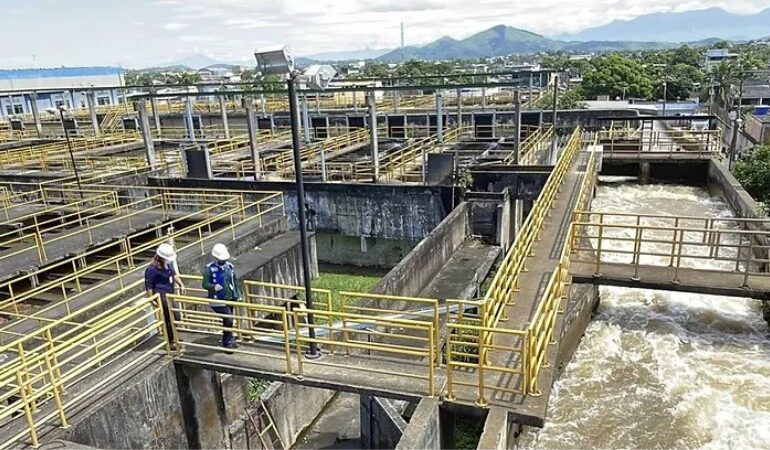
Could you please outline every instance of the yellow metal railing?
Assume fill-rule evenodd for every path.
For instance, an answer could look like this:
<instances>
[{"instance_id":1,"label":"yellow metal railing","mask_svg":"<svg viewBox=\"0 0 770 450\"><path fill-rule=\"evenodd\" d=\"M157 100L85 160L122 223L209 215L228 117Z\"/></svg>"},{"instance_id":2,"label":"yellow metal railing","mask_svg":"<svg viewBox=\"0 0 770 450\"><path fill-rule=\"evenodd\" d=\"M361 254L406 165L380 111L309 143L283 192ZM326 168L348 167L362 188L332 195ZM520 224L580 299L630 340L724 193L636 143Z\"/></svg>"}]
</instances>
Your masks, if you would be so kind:
<instances>
[{"instance_id":1,"label":"yellow metal railing","mask_svg":"<svg viewBox=\"0 0 770 450\"><path fill-rule=\"evenodd\" d=\"M733 287L749 288L752 280L766 280L770 275L765 269L770 262L770 219L721 218L686 216L672 216L594 212L581 211L577 212L573 223L572 260L591 264L596 274L600 275L603 266L620 264L634 269L633 278L640 279L640 266L664 267L672 282L678 283L681 269L693 269L706 272L738 275L732 279L725 278L724 283L736 282Z\"/></svg>"},{"instance_id":2,"label":"yellow metal railing","mask_svg":"<svg viewBox=\"0 0 770 450\"><path fill-rule=\"evenodd\" d=\"M658 130L653 131L645 129L615 127L613 122L611 129L597 131L597 143L604 145L604 152L609 156L616 155L636 155L649 154L664 155L672 157L678 154L696 155L707 158L720 153L722 143L720 129L699 131L682 129Z\"/></svg>"}]
</instances>

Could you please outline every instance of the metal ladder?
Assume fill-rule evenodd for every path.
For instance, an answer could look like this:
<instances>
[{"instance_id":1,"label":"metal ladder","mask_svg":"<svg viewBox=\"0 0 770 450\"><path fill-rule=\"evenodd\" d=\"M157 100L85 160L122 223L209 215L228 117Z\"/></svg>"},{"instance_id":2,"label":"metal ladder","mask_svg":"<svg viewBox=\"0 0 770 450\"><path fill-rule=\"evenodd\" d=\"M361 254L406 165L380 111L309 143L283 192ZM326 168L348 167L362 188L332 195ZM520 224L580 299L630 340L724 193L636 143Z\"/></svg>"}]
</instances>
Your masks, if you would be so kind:
<instances>
[{"instance_id":1,"label":"metal ladder","mask_svg":"<svg viewBox=\"0 0 770 450\"><path fill-rule=\"evenodd\" d=\"M270 450L287 450L279 434L272 417L260 398L258 408L256 412L257 416L256 419L247 408L244 408L245 412L256 432L260 440L263 449Z\"/></svg>"}]
</instances>

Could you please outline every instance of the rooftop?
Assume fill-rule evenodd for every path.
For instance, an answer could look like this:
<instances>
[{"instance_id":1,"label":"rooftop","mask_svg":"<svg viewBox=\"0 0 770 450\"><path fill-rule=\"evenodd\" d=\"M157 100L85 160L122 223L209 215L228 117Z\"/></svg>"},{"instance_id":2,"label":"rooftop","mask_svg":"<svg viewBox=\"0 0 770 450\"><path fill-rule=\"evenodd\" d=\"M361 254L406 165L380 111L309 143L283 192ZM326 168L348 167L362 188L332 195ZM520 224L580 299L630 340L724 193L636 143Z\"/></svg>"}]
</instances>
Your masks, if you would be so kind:
<instances>
[{"instance_id":1,"label":"rooftop","mask_svg":"<svg viewBox=\"0 0 770 450\"><path fill-rule=\"evenodd\" d=\"M117 75L125 72L124 68L108 66L98 66L96 67L71 67L49 68L11 69L0 69L0 80L40 78L80 77L93 76Z\"/></svg>"}]
</instances>

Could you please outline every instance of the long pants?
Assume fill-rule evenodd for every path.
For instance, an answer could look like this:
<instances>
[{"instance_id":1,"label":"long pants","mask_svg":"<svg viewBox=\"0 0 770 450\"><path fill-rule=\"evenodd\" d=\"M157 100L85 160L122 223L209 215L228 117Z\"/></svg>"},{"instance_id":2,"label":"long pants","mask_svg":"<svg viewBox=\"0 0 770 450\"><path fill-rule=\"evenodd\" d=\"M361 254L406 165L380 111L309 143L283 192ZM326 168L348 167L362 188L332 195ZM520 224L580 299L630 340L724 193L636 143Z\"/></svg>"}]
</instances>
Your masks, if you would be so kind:
<instances>
[{"instance_id":1,"label":"long pants","mask_svg":"<svg viewBox=\"0 0 770 450\"><path fill-rule=\"evenodd\" d=\"M232 317L233 311L233 307L226 305L221 305L219 306L212 306L212 309L217 313L223 315L223 327L228 329L232 328L234 322ZM234 336L232 332L228 330L224 330L222 337L222 345L227 347L231 346L234 342Z\"/></svg>"},{"instance_id":2,"label":"long pants","mask_svg":"<svg viewBox=\"0 0 770 450\"><path fill-rule=\"evenodd\" d=\"M174 344L175 342L173 331L171 315L172 310L172 306L170 301L168 300L165 292L158 292L160 299L161 306L163 313L166 331L167 339L170 344ZM176 320L180 320L180 315L178 312L174 312L173 315Z\"/></svg>"}]
</instances>

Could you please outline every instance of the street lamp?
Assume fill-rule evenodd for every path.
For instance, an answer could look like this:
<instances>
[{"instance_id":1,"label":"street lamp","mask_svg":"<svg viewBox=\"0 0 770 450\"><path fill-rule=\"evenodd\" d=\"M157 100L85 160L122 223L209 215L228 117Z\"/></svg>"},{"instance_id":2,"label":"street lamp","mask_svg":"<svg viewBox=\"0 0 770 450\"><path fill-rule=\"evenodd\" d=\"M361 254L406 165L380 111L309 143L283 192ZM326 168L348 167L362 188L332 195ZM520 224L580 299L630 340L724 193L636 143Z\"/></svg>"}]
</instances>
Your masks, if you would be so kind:
<instances>
[{"instance_id":1,"label":"street lamp","mask_svg":"<svg viewBox=\"0 0 770 450\"><path fill-rule=\"evenodd\" d=\"M81 180L77 168L69 135L69 133L65 124L65 119L64 115L67 108L62 104L58 109L60 116L60 120L67 144L69 154L79 192L81 199L83 198L83 193L81 184ZM55 115L57 110L57 108L50 107L45 110L50 114Z\"/></svg>"},{"instance_id":2,"label":"street lamp","mask_svg":"<svg viewBox=\"0 0 770 450\"><path fill-rule=\"evenodd\" d=\"M737 141L738 131L742 123L742 120L739 116L738 112L734 109L727 114L732 124L732 130L733 132L730 147L728 161L728 170L731 170L737 145Z\"/></svg>"},{"instance_id":3,"label":"street lamp","mask_svg":"<svg viewBox=\"0 0 770 450\"><path fill-rule=\"evenodd\" d=\"M258 67L263 75L287 75L287 83L292 134L293 158L297 191L297 203L301 243L303 276L304 280L306 304L308 310L313 310L313 302L309 261L309 253L307 241L307 228L306 207L300 153L299 118L297 112L297 97L296 90L298 81L302 81L309 87L316 89L325 89L336 73L333 67L315 65L309 67L302 75L295 69L294 60L286 48L276 48L254 52ZM322 356L315 341L314 316L310 311L308 316L310 347L306 354L307 358L316 358Z\"/></svg>"}]
</instances>

